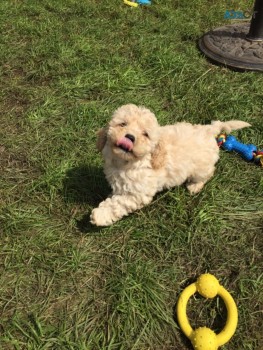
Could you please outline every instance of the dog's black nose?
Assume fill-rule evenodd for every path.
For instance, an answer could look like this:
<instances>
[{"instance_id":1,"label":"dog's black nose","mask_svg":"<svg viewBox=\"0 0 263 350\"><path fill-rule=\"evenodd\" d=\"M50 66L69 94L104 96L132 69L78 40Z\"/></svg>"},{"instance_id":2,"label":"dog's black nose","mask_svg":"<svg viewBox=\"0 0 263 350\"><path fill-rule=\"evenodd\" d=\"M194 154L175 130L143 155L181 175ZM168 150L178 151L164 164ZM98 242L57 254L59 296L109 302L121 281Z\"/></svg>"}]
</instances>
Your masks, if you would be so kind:
<instances>
[{"instance_id":1,"label":"dog's black nose","mask_svg":"<svg viewBox=\"0 0 263 350\"><path fill-rule=\"evenodd\" d=\"M130 134L126 134L125 137L132 141L134 144L135 138L134 136Z\"/></svg>"}]
</instances>

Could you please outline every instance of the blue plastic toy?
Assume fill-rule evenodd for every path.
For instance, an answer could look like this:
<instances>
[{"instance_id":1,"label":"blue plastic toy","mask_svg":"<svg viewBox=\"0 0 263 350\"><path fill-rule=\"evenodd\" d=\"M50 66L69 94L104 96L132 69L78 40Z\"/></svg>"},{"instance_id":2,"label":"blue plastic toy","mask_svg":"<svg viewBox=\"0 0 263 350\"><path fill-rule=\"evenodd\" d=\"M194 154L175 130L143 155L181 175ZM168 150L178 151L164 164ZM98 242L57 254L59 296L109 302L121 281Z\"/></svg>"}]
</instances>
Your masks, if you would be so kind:
<instances>
[{"instance_id":1,"label":"blue plastic toy","mask_svg":"<svg viewBox=\"0 0 263 350\"><path fill-rule=\"evenodd\" d=\"M254 160L256 164L261 164L263 167L263 151L258 151L256 146L252 144L247 144L247 145L240 142L233 136L232 135L226 136L226 134L221 134L217 137L217 141L220 148L221 145L225 150L230 151L234 151L240 154L245 160L250 161Z\"/></svg>"},{"instance_id":2,"label":"blue plastic toy","mask_svg":"<svg viewBox=\"0 0 263 350\"><path fill-rule=\"evenodd\" d=\"M234 136L230 135L229 135L223 145L223 148L228 151L235 151L241 155L245 160L249 161L253 160L254 156L254 152L258 151L257 150L257 148L255 145L251 144L246 144L248 145L239 142Z\"/></svg>"},{"instance_id":3,"label":"blue plastic toy","mask_svg":"<svg viewBox=\"0 0 263 350\"><path fill-rule=\"evenodd\" d=\"M136 0L137 3L143 5L150 5L151 3L151 1L149 0Z\"/></svg>"}]
</instances>

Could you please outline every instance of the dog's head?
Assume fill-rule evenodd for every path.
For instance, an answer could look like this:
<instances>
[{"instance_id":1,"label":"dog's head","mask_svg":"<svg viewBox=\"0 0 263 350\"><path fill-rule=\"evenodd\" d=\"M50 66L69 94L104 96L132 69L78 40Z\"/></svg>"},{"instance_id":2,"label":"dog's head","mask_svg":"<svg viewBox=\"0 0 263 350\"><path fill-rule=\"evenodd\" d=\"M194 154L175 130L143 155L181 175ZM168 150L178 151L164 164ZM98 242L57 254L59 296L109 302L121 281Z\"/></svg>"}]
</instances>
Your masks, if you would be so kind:
<instances>
[{"instance_id":1,"label":"dog's head","mask_svg":"<svg viewBox=\"0 0 263 350\"><path fill-rule=\"evenodd\" d=\"M135 161L142 158L151 153L154 164L157 164L154 159L160 158L159 125L155 116L150 110L144 107L139 107L132 104L128 104L117 109L114 113L111 120L107 126L99 131L98 135L97 148L101 151L104 147L106 143L111 149L113 154L117 157L127 161Z\"/></svg>"}]
</instances>

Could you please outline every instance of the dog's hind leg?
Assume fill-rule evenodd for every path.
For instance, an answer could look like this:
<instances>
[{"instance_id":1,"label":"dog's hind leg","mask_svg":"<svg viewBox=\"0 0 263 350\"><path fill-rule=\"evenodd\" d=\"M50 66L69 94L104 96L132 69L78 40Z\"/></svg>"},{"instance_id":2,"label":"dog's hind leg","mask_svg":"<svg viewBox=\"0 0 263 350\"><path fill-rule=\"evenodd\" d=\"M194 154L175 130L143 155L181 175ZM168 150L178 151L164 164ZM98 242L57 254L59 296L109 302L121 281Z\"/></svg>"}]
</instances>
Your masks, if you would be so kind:
<instances>
[{"instance_id":1,"label":"dog's hind leg","mask_svg":"<svg viewBox=\"0 0 263 350\"><path fill-rule=\"evenodd\" d=\"M213 176L215 168L213 168L210 172L203 174L198 174L190 178L187 183L186 186L189 191L192 195L196 194L201 191L207 181Z\"/></svg>"},{"instance_id":2,"label":"dog's hind leg","mask_svg":"<svg viewBox=\"0 0 263 350\"><path fill-rule=\"evenodd\" d=\"M191 194L193 195L196 194L201 191L201 190L204 186L205 182L199 181L201 182L191 182L187 183L187 185L186 186L190 193Z\"/></svg>"}]
</instances>

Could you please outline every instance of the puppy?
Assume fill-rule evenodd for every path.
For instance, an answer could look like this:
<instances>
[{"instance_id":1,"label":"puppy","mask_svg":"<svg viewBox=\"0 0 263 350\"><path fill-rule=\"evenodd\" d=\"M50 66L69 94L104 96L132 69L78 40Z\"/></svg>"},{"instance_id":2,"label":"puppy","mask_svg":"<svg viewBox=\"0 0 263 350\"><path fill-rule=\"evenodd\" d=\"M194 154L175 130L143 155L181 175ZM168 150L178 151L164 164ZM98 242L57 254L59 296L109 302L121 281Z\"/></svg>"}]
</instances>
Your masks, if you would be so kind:
<instances>
[{"instance_id":1,"label":"puppy","mask_svg":"<svg viewBox=\"0 0 263 350\"><path fill-rule=\"evenodd\" d=\"M187 188L192 195L199 192L207 181L214 175L215 165L219 158L219 148L216 141L215 136L224 130L227 134L233 130L251 126L248 123L236 120L224 122L216 121L209 125L194 125L183 122L160 127L155 116L149 109L131 104L127 104L117 109L108 125L98 132L97 149L101 151L104 159L104 171L107 179L112 188L112 195L104 201L100 203L98 208L94 209L91 214L91 223L100 226L110 225L130 213L150 203L157 192L186 183Z\"/></svg>"}]
</instances>

